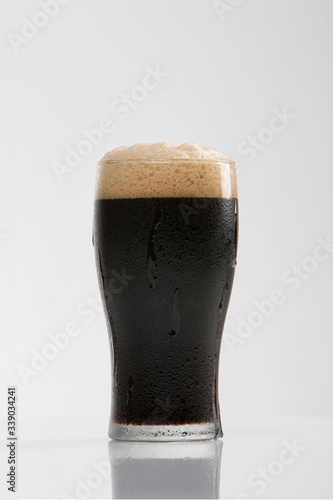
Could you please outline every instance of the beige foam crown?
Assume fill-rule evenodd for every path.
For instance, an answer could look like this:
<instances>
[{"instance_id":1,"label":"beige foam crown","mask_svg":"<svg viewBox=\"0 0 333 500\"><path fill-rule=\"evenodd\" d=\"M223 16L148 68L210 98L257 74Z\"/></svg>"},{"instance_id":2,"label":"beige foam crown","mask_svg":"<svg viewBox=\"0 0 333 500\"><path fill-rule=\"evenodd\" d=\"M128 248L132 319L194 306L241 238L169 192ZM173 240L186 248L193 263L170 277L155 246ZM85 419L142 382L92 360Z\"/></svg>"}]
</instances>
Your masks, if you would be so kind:
<instances>
[{"instance_id":1,"label":"beige foam crown","mask_svg":"<svg viewBox=\"0 0 333 500\"><path fill-rule=\"evenodd\" d=\"M237 186L235 168L235 164L214 148L202 147L192 143L186 143L176 147L166 143L160 143L152 144L148 143L119 147L106 154L99 164L97 178L96 199L137 198L168 197L198 197L221 198L237 198Z\"/></svg>"}]
</instances>

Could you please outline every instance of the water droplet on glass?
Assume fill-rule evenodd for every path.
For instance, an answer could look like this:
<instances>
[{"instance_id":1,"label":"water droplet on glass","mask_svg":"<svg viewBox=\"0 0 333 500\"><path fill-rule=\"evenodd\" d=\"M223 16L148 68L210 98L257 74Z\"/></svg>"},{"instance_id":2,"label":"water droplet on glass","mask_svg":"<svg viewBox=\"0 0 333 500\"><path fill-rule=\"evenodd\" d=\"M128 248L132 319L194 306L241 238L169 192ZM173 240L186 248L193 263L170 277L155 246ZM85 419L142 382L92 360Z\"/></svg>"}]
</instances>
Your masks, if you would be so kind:
<instances>
[{"instance_id":1,"label":"water droplet on glass","mask_svg":"<svg viewBox=\"0 0 333 500\"><path fill-rule=\"evenodd\" d=\"M131 418L133 407L133 397L134 383L134 379L132 375L131 374L128 378L127 401L126 399L126 415L128 422Z\"/></svg>"},{"instance_id":2,"label":"water droplet on glass","mask_svg":"<svg viewBox=\"0 0 333 500\"><path fill-rule=\"evenodd\" d=\"M155 211L152 225L149 236L147 251L147 269L148 275L150 282L150 288L154 288L157 277L156 276L156 265L157 257L155 249L155 245L156 231L160 222L161 215L162 215L160 207L158 206Z\"/></svg>"},{"instance_id":3,"label":"water droplet on glass","mask_svg":"<svg viewBox=\"0 0 333 500\"><path fill-rule=\"evenodd\" d=\"M178 295L179 290L177 287L174 293L172 306L171 321L171 328L169 332L170 337L174 337L179 333L180 321L180 311Z\"/></svg>"}]
</instances>

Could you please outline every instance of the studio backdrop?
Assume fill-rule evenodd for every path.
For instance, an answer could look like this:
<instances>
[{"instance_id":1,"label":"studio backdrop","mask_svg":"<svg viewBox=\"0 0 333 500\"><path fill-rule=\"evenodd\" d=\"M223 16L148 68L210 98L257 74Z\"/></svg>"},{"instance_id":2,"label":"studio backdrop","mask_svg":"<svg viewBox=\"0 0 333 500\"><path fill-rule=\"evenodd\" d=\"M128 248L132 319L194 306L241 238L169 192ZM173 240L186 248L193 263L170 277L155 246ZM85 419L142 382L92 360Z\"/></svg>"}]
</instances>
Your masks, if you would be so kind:
<instances>
[{"instance_id":1,"label":"studio backdrop","mask_svg":"<svg viewBox=\"0 0 333 500\"><path fill-rule=\"evenodd\" d=\"M248 0L244 1L176 0L163 1L147 0L16 1L2 0L1 37L1 142L2 158L0 191L1 319L1 416L5 421L7 386L17 386L20 437L35 436L46 439L61 422L72 422L72 429L87 429L82 422L91 419L97 423L91 434L106 437L110 406L110 357L107 330L99 294L92 241L92 223L97 161L116 146L146 142L168 142L176 146L188 141L216 148L237 163L240 226L238 260L234 284L222 342L219 389L224 433L238 421L258 422L262 419L313 418L333 418L332 335L333 208L331 155L333 102L332 43L332 2L328 0Z\"/></svg>"}]
</instances>

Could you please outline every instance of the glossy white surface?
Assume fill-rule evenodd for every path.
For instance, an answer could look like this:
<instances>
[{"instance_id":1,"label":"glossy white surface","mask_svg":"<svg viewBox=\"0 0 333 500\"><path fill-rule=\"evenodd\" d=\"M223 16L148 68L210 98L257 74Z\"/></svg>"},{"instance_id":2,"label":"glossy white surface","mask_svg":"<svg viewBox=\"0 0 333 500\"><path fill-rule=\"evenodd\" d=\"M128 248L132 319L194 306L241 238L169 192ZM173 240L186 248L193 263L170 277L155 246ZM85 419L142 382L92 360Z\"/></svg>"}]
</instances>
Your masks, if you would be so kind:
<instances>
[{"instance_id":1,"label":"glossy white surface","mask_svg":"<svg viewBox=\"0 0 333 500\"><path fill-rule=\"evenodd\" d=\"M331 477L333 440L333 419L306 419L289 421L233 422L224 422L225 437L222 441L213 441L186 443L138 443L107 441L107 422L99 420L22 421L19 434L18 461L18 487L17 498L190 498L333 498L333 489ZM14 498L15 494L8 496L3 489L0 498ZM1 444L1 463L5 460L4 446Z\"/></svg>"}]
</instances>

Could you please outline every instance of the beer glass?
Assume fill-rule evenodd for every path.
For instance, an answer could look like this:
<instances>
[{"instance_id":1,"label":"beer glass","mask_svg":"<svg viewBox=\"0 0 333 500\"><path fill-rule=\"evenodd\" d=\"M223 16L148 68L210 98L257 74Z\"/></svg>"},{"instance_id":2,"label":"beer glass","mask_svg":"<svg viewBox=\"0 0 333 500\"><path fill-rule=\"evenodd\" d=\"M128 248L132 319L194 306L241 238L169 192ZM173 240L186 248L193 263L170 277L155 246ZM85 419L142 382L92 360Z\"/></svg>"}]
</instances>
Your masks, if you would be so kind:
<instances>
[{"instance_id":1,"label":"beer glass","mask_svg":"<svg viewBox=\"0 0 333 500\"><path fill-rule=\"evenodd\" d=\"M109 333L112 367L112 391L109 436L114 439L138 441L173 441L211 439L222 436L218 392L219 355L223 328L231 292L236 264L238 213L235 165L231 160L184 158L123 158L119 160L101 160L97 176L93 234L98 278Z\"/></svg>"}]
</instances>

